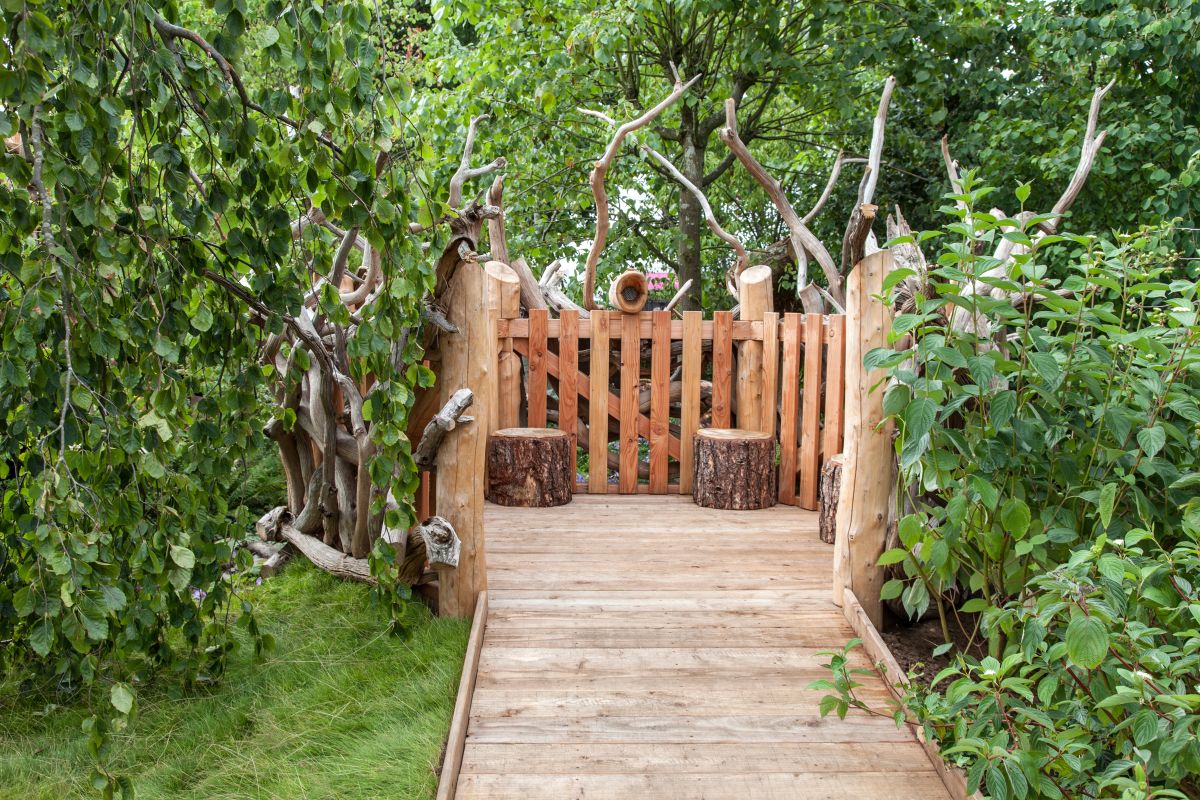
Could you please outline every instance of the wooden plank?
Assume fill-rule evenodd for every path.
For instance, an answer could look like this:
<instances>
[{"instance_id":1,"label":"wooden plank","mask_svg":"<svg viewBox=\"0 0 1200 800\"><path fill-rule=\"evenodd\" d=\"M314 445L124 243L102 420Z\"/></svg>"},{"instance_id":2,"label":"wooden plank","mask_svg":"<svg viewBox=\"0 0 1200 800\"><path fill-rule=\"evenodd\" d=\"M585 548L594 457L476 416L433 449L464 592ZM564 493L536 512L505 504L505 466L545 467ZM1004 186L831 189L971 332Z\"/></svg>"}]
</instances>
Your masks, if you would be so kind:
<instances>
[{"instance_id":1,"label":"wooden plank","mask_svg":"<svg viewBox=\"0 0 1200 800\"><path fill-rule=\"evenodd\" d=\"M452 800L455 796L462 762L474 695L488 612L487 591L481 591L478 595L467 646L443 761L436 798L440 800Z\"/></svg>"},{"instance_id":2,"label":"wooden plank","mask_svg":"<svg viewBox=\"0 0 1200 800\"><path fill-rule=\"evenodd\" d=\"M714 313L712 373L712 426L718 428L727 428L731 426L732 374L732 312L722 311Z\"/></svg>"},{"instance_id":3,"label":"wooden plank","mask_svg":"<svg viewBox=\"0 0 1200 800\"><path fill-rule=\"evenodd\" d=\"M572 476L577 474L578 418L578 344L577 335L578 311L567 309L562 311L559 320L561 324L561 332L559 348L558 390L559 402L559 428L567 432L571 440L569 455Z\"/></svg>"},{"instance_id":4,"label":"wooden plank","mask_svg":"<svg viewBox=\"0 0 1200 800\"><path fill-rule=\"evenodd\" d=\"M835 603L841 604L844 587L853 590L877 629L883 626L883 607L880 594L886 575L876 562L885 548L889 504L894 487L894 451L892 443L893 423L883 415L883 369L865 370L863 357L873 348L885 346L891 326L891 307L878 300L885 276L894 268L890 251L884 250L863 259L850 274L847 284L846 383L844 463L836 526L833 591Z\"/></svg>"},{"instance_id":5,"label":"wooden plank","mask_svg":"<svg viewBox=\"0 0 1200 800\"><path fill-rule=\"evenodd\" d=\"M763 321L740 320L732 321L732 339L736 342L751 340L761 340L763 336ZM524 318L500 320L498 328L498 336L527 339L529 335L529 320ZM638 317L638 338L649 339L652 335L652 312L641 312ZM592 339L594 326L591 320L595 318L594 314L591 319L580 317L578 334L581 339ZM560 320L552 318L548 321L547 334L550 339L560 338L561 332ZM673 320L670 327L672 341L680 341L683 337L683 321ZM701 326L702 338L707 341L713 339L714 320L704 320ZM623 333L622 328L609 324L609 340L621 340Z\"/></svg>"},{"instance_id":6,"label":"wooden plank","mask_svg":"<svg viewBox=\"0 0 1200 800\"><path fill-rule=\"evenodd\" d=\"M762 341L762 409L760 413L760 429L774 438L776 432L778 412L779 328L778 322L779 316L777 312L764 312L764 337Z\"/></svg>"},{"instance_id":7,"label":"wooden plank","mask_svg":"<svg viewBox=\"0 0 1200 800\"><path fill-rule=\"evenodd\" d=\"M653 311L651 374L651 406L649 488L650 494L665 494L667 490L668 472L670 353L670 312L666 311Z\"/></svg>"},{"instance_id":8,"label":"wooden plank","mask_svg":"<svg viewBox=\"0 0 1200 800\"><path fill-rule=\"evenodd\" d=\"M805 314L803 321L804 346L803 405L801 424L801 446L798 466L800 487L798 503L802 508L814 511L817 507L817 487L820 468L820 421L821 405L823 337L823 320L820 314Z\"/></svg>"},{"instance_id":9,"label":"wooden plank","mask_svg":"<svg viewBox=\"0 0 1200 800\"><path fill-rule=\"evenodd\" d=\"M521 382L521 363L513 348L512 337L501 337L497 363L498 399L494 428L517 427L520 423L520 409L522 397ZM511 268L499 261L490 261L484 266L489 278L489 305L498 317L497 324L520 315L520 286L518 277Z\"/></svg>"},{"instance_id":10,"label":"wooden plank","mask_svg":"<svg viewBox=\"0 0 1200 800\"><path fill-rule=\"evenodd\" d=\"M700 391L702 344L702 311L684 311L683 316L682 349L682 363L681 426L679 463L680 467L679 490L681 494L691 494L694 466L693 460L694 434L699 429L700 415Z\"/></svg>"},{"instance_id":11,"label":"wooden plank","mask_svg":"<svg viewBox=\"0 0 1200 800\"><path fill-rule=\"evenodd\" d=\"M637 421L639 414L640 340L638 333L638 315L621 315L620 410L619 488L622 494L636 493L638 484L637 468L639 459Z\"/></svg>"},{"instance_id":12,"label":"wooden plank","mask_svg":"<svg viewBox=\"0 0 1200 800\"><path fill-rule=\"evenodd\" d=\"M632 798L652 798L659 800L794 800L800 798L827 800L877 800L938 800L948 797L944 788L932 773L859 772L855 773L796 772L747 774L735 772L720 774L687 775L651 773L636 775L557 775L551 774L463 775L459 800L561 800L565 798L595 800L628 800Z\"/></svg>"},{"instance_id":13,"label":"wooden plank","mask_svg":"<svg viewBox=\"0 0 1200 800\"><path fill-rule=\"evenodd\" d=\"M797 462L797 430L800 407L800 387L799 383L801 338L800 333L801 314L789 313L784 316L782 331L782 349L780 421L780 460L778 481L779 501L791 505L796 503L795 483Z\"/></svg>"},{"instance_id":14,"label":"wooden plank","mask_svg":"<svg viewBox=\"0 0 1200 800\"><path fill-rule=\"evenodd\" d=\"M609 360L607 356L609 349L609 314L604 311L595 311L590 320L593 327L591 346L592 356L589 366L590 373L589 412L589 474L588 487L590 492L606 492L608 479L607 457L608 451L609 381Z\"/></svg>"},{"instance_id":15,"label":"wooden plank","mask_svg":"<svg viewBox=\"0 0 1200 800\"><path fill-rule=\"evenodd\" d=\"M745 341L738 345L737 378L735 386L737 427L746 430L762 430L764 375L763 365L764 347L760 341ZM768 266L752 266L743 271L738 281L740 319L746 321L765 320L765 314L773 309L772 271ZM768 325L764 324L764 340L773 333Z\"/></svg>"},{"instance_id":16,"label":"wooden plank","mask_svg":"<svg viewBox=\"0 0 1200 800\"><path fill-rule=\"evenodd\" d=\"M548 309L530 309L529 354L528 427L539 428L547 427L547 384L546 357L548 350L546 330L548 319Z\"/></svg>"},{"instance_id":17,"label":"wooden plank","mask_svg":"<svg viewBox=\"0 0 1200 800\"><path fill-rule=\"evenodd\" d=\"M845 378L845 339L846 319L845 315L831 315L826 318L826 341L827 355L825 372L824 419L822 450L822 465L842 452Z\"/></svg>"},{"instance_id":18,"label":"wooden plank","mask_svg":"<svg viewBox=\"0 0 1200 800\"><path fill-rule=\"evenodd\" d=\"M477 594L488 586L484 544L484 500L481 479L486 466L486 442L498 392L496 318L494 309L489 307L488 276L473 265L460 265L453 276L443 298L450 322L457 327L457 333L442 332L439 336L440 367L438 389L440 403L444 405L452 392L465 387L475 394L475 407L481 410L478 423L462 426L442 443L435 475L435 509L451 522L461 541L459 564L456 569L445 571L440 580L439 595L439 613L448 616L468 617L475 609Z\"/></svg>"}]
</instances>

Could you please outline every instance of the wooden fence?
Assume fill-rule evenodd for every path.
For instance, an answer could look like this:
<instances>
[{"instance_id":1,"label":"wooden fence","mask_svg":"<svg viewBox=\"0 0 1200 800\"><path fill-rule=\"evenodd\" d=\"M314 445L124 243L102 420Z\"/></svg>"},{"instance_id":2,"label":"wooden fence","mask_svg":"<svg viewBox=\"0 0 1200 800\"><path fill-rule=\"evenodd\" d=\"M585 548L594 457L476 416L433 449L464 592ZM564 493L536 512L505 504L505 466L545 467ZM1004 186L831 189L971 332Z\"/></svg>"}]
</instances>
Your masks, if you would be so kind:
<instances>
[{"instance_id":1,"label":"wooden fence","mask_svg":"<svg viewBox=\"0 0 1200 800\"><path fill-rule=\"evenodd\" d=\"M731 312L717 312L708 320L699 312L684 312L680 321L664 310L631 314L598 310L589 316L566 310L557 319L535 308L527 318L501 316L497 324L499 426L559 427L571 434L577 443L576 459L587 457L587 480L577 482L576 491L595 493L691 493L693 435L700 427L737 427L767 432L778 438L779 502L815 510L819 474L825 461L842 451L845 341L845 317L765 312L756 320L735 320Z\"/></svg>"}]
</instances>

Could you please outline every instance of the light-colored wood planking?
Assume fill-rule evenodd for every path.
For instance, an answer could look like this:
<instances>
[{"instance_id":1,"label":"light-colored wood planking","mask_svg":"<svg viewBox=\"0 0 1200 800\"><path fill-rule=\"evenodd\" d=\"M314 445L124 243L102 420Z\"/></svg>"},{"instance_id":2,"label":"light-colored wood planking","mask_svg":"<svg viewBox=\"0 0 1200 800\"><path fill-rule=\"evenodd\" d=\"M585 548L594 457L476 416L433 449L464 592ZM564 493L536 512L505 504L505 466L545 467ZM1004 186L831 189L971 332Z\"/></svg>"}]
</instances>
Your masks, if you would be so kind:
<instances>
[{"instance_id":1,"label":"light-colored wood planking","mask_svg":"<svg viewBox=\"0 0 1200 800\"><path fill-rule=\"evenodd\" d=\"M800 378L801 314L789 313L784 316L782 328L781 400L780 405L780 458L778 480L779 502L790 505L796 503L797 437L800 407Z\"/></svg>"},{"instance_id":2,"label":"light-colored wood planking","mask_svg":"<svg viewBox=\"0 0 1200 800\"><path fill-rule=\"evenodd\" d=\"M733 341L761 340L763 335L763 322L757 321L733 320L732 325L732 337ZM500 321L498 333L501 337L528 338L529 332L529 319L509 319ZM637 336L642 339L651 338L652 318L653 312L644 311L634 316L638 321L638 329ZM588 339L593 337L595 314L589 318L581 318L579 322L579 335L581 339ZM701 327L702 339L709 340L713 339L714 320L704 320ZM671 339L677 341L683 338L683 323L679 320L673 320L671 326ZM559 338L561 328L558 320L551 318L547 330L550 339ZM624 334L622 328L609 325L609 340L620 340ZM620 312L605 312L615 314Z\"/></svg>"},{"instance_id":3,"label":"light-colored wood planking","mask_svg":"<svg viewBox=\"0 0 1200 800\"><path fill-rule=\"evenodd\" d=\"M488 614L487 591L481 591L478 596L468 641L442 767L439 777L437 800L452 800L455 796L457 782L460 774L468 726L473 709L478 668Z\"/></svg>"},{"instance_id":4,"label":"light-colored wood planking","mask_svg":"<svg viewBox=\"0 0 1200 800\"><path fill-rule=\"evenodd\" d=\"M652 321L651 390L650 456L649 469L649 491L653 494L663 494L667 491L668 475L669 418L670 342L670 311L654 311Z\"/></svg>"},{"instance_id":5,"label":"light-colored wood planking","mask_svg":"<svg viewBox=\"0 0 1200 800\"><path fill-rule=\"evenodd\" d=\"M805 314L803 320L804 351L803 406L801 421L801 443L798 467L800 488L797 503L806 510L817 510L817 488L820 466L820 429L823 339L823 317L817 314Z\"/></svg>"},{"instance_id":6,"label":"light-colored wood planking","mask_svg":"<svg viewBox=\"0 0 1200 800\"><path fill-rule=\"evenodd\" d=\"M571 439L569 455L572 476L577 474L578 414L578 341L577 336L578 312L574 310L563 310L560 317L562 331L559 348L559 380L558 385L559 407L559 428L566 431Z\"/></svg>"},{"instance_id":7,"label":"light-colored wood planking","mask_svg":"<svg viewBox=\"0 0 1200 800\"><path fill-rule=\"evenodd\" d=\"M845 376L845 341L846 319L845 315L831 315L826 318L826 375L824 399L824 422L821 464L823 464L842 452Z\"/></svg>"},{"instance_id":8,"label":"light-colored wood planking","mask_svg":"<svg viewBox=\"0 0 1200 800\"><path fill-rule=\"evenodd\" d=\"M638 335L638 315L624 314L620 316L621 342L620 393L620 422L619 485L621 493L636 493L638 484L637 463L639 457L637 422L639 414L640 339Z\"/></svg>"},{"instance_id":9,"label":"light-colored wood planking","mask_svg":"<svg viewBox=\"0 0 1200 800\"><path fill-rule=\"evenodd\" d=\"M727 428L731 427L732 373L732 312L721 311L714 314L713 336L712 381L712 426L718 428Z\"/></svg>"},{"instance_id":10,"label":"light-colored wood planking","mask_svg":"<svg viewBox=\"0 0 1200 800\"><path fill-rule=\"evenodd\" d=\"M763 365L761 425L760 430L772 436L776 435L778 412L779 328L778 322L779 316L777 312L765 312L764 317L764 336L762 342L762 361Z\"/></svg>"},{"instance_id":11,"label":"light-colored wood planking","mask_svg":"<svg viewBox=\"0 0 1200 800\"><path fill-rule=\"evenodd\" d=\"M548 316L548 309L531 309L529 320L529 379L527 403L528 407L528 427L541 428L546 427L547 413L547 376L546 361L548 350L546 331Z\"/></svg>"},{"instance_id":12,"label":"light-colored wood planking","mask_svg":"<svg viewBox=\"0 0 1200 800\"><path fill-rule=\"evenodd\" d=\"M682 356L682 377L680 454L679 461L680 467L679 490L681 494L690 494L693 480L694 433L699 429L700 415L700 391L701 369L702 311L685 311L683 315L682 332L683 351Z\"/></svg>"},{"instance_id":13,"label":"light-colored wood planking","mask_svg":"<svg viewBox=\"0 0 1200 800\"><path fill-rule=\"evenodd\" d=\"M787 505L755 512L722 512L698 508L684 495L578 495L570 505L551 509L487 508L489 545L488 631L479 662L457 797L531 800L661 798L838 798L941 799L949 797L913 732L885 718L852 711L845 720L819 716L820 691L808 688L811 682L828 677L826 650L840 648L855 632L829 597L829 548L816 538L816 515ZM879 676L862 675L860 697L882 708L890 691ZM851 667L870 669L868 656L857 649L850 656Z\"/></svg>"},{"instance_id":14,"label":"light-colored wood planking","mask_svg":"<svg viewBox=\"0 0 1200 800\"><path fill-rule=\"evenodd\" d=\"M609 361L607 357L609 350L609 314L604 311L595 311L590 320L592 326L590 371L589 416L589 490L593 492L603 492L607 489L608 471L607 467L609 399Z\"/></svg>"}]
</instances>

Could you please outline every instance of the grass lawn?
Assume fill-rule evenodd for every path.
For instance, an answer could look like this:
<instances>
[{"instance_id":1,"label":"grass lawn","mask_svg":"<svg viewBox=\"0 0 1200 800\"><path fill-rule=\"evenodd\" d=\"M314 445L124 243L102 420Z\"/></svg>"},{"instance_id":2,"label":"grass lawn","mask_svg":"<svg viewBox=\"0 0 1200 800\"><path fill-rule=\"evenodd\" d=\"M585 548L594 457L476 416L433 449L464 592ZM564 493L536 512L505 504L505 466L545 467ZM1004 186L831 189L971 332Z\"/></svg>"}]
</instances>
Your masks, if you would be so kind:
<instances>
[{"instance_id":1,"label":"grass lawn","mask_svg":"<svg viewBox=\"0 0 1200 800\"><path fill-rule=\"evenodd\" d=\"M239 648L222 682L209 689L185 692L166 686L141 690L136 722L114 742L115 771L132 777L138 798L389 798L415 800L433 797L440 754L448 728L469 627L466 620L442 620L425 613L408 641L385 634L382 616L369 604L366 587L337 581L305 563L296 563L254 591L261 627L275 636L276 648L257 664L249 648ZM38 800L97 796L88 786L90 763L80 725L86 711L80 703L45 695L21 696L0 677L0 799Z\"/></svg>"}]
</instances>

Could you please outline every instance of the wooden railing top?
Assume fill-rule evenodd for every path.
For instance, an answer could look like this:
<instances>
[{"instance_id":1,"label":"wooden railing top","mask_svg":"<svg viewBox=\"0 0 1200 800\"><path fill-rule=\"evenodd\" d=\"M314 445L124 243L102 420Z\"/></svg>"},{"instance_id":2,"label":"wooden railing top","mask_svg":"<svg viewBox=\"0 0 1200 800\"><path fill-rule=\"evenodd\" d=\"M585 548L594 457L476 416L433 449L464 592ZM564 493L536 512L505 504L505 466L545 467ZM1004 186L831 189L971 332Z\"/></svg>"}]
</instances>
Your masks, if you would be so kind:
<instances>
[{"instance_id":1,"label":"wooden railing top","mask_svg":"<svg viewBox=\"0 0 1200 800\"><path fill-rule=\"evenodd\" d=\"M764 337L764 321L732 320L732 341L762 341ZM499 319L498 334L499 338L528 338L530 334L530 320L526 318ZM609 313L614 318L638 316L638 338L651 339L654 314L667 314L671 312L641 312L636 315L626 315L619 312L598 311L597 313ZM591 318L579 317L577 324L577 338L592 339L593 322ZM561 319L549 317L546 321L546 337L552 339L561 337ZM684 336L684 320L671 319L669 333L670 340L682 340ZM705 319L700 322L700 339L711 340L714 335L715 319ZM610 325L608 329L608 340L620 340L625 330L625 325ZM782 335L785 315L780 315L776 336ZM732 312L724 311L714 315L731 315ZM702 312L684 312L698 314Z\"/></svg>"}]
</instances>

